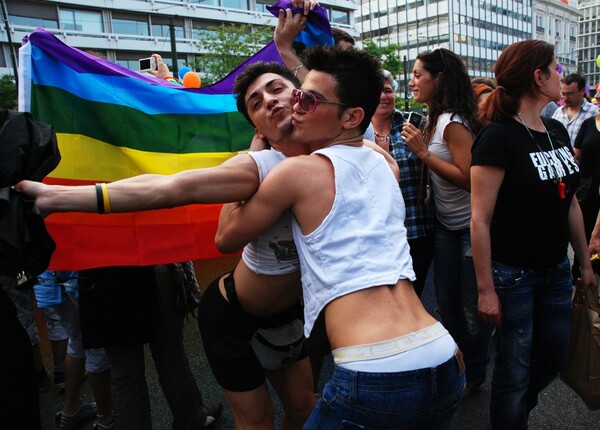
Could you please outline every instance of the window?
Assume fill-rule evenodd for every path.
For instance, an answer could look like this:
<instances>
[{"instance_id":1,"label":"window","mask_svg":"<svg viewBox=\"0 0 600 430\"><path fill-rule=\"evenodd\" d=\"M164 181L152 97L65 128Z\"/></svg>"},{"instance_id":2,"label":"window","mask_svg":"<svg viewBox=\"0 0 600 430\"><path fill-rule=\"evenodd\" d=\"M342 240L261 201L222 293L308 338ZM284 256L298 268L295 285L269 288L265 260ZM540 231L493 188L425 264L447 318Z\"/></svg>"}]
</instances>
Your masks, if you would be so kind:
<instances>
[{"instance_id":1,"label":"window","mask_svg":"<svg viewBox=\"0 0 600 430\"><path fill-rule=\"evenodd\" d=\"M331 9L330 14L332 23L349 25L350 23L350 16L348 11L339 10L333 9Z\"/></svg>"},{"instance_id":2,"label":"window","mask_svg":"<svg viewBox=\"0 0 600 430\"><path fill-rule=\"evenodd\" d=\"M272 2L268 0L256 0L256 11L265 13L269 13L268 12L266 8L268 5L272 4Z\"/></svg>"},{"instance_id":3,"label":"window","mask_svg":"<svg viewBox=\"0 0 600 430\"><path fill-rule=\"evenodd\" d=\"M221 0L221 3L223 7L235 9L243 9L248 10L248 5L247 0Z\"/></svg>"},{"instance_id":4,"label":"window","mask_svg":"<svg viewBox=\"0 0 600 430\"><path fill-rule=\"evenodd\" d=\"M9 16L9 19L12 25L19 26L25 26L47 28L51 28L58 29L58 22L53 20L49 20L41 18L29 17L13 16Z\"/></svg>"},{"instance_id":5,"label":"window","mask_svg":"<svg viewBox=\"0 0 600 430\"><path fill-rule=\"evenodd\" d=\"M91 33L104 33L103 29L102 16L100 12L60 9L60 16L61 28L68 30L72 30L83 31Z\"/></svg>"},{"instance_id":6,"label":"window","mask_svg":"<svg viewBox=\"0 0 600 430\"><path fill-rule=\"evenodd\" d=\"M170 28L168 24L152 24L152 36L170 38ZM180 39L185 38L184 27L175 26L175 37Z\"/></svg>"},{"instance_id":7,"label":"window","mask_svg":"<svg viewBox=\"0 0 600 430\"><path fill-rule=\"evenodd\" d=\"M118 64L129 69L139 71L139 59L134 59L136 60L130 59L121 59L117 58L117 64Z\"/></svg>"},{"instance_id":8,"label":"window","mask_svg":"<svg viewBox=\"0 0 600 430\"><path fill-rule=\"evenodd\" d=\"M112 23L113 31L114 33L127 34L142 36L149 36L149 31L148 18L146 17L113 13Z\"/></svg>"},{"instance_id":9,"label":"window","mask_svg":"<svg viewBox=\"0 0 600 430\"><path fill-rule=\"evenodd\" d=\"M215 30L208 30L208 27L216 26L219 23L212 22L208 22L198 21L194 20L192 24L192 40L198 40L202 41L204 35L212 34L216 34Z\"/></svg>"},{"instance_id":10,"label":"window","mask_svg":"<svg viewBox=\"0 0 600 430\"><path fill-rule=\"evenodd\" d=\"M152 31L152 36L170 38L170 22L168 18L162 17L151 17L152 23L151 27ZM173 22L175 30L175 37L181 39L185 38L185 33L182 19L174 19Z\"/></svg>"},{"instance_id":11,"label":"window","mask_svg":"<svg viewBox=\"0 0 600 430\"><path fill-rule=\"evenodd\" d=\"M56 6L42 3L39 4L35 3L19 4L21 3L7 3L9 19L12 25L23 26L49 28L58 29L58 18Z\"/></svg>"}]
</instances>

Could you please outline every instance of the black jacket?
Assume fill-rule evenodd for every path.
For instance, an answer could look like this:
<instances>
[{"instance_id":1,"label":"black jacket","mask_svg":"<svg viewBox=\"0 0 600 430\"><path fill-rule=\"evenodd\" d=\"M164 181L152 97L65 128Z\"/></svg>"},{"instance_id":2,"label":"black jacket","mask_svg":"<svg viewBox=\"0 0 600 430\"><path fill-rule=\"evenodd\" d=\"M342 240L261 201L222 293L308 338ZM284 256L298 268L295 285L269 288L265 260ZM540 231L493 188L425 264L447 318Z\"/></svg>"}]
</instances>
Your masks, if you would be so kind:
<instances>
[{"instance_id":1,"label":"black jacket","mask_svg":"<svg viewBox=\"0 0 600 430\"><path fill-rule=\"evenodd\" d=\"M14 281L23 273L35 277L46 269L56 245L45 228L43 218L31 200L14 190L13 186L18 182L25 179L40 181L58 165L60 158L55 134L52 126L35 121L30 113L0 110L0 274L2 283Z\"/></svg>"}]
</instances>

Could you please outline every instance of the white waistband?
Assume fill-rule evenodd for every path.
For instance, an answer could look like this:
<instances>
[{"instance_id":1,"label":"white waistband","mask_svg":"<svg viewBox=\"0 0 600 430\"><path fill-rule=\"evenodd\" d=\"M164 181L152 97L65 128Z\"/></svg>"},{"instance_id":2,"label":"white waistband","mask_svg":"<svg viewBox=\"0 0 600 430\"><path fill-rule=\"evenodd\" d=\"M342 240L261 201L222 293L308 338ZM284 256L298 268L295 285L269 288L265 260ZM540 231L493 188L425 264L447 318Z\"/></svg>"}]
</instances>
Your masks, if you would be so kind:
<instances>
[{"instance_id":1,"label":"white waistband","mask_svg":"<svg viewBox=\"0 0 600 430\"><path fill-rule=\"evenodd\" d=\"M448 332L440 322L433 325L403 336L388 340L369 344L338 348L332 351L334 362L338 364L354 361L381 358L401 353L421 346L445 336Z\"/></svg>"}]
</instances>

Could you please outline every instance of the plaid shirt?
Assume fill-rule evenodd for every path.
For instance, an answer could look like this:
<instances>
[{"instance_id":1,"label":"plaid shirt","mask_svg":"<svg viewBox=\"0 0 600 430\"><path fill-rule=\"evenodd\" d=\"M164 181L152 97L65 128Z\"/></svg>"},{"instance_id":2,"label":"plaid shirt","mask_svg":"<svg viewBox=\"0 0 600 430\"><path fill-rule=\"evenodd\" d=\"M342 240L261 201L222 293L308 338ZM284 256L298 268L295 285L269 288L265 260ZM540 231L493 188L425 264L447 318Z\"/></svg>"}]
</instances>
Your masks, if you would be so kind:
<instances>
[{"instance_id":1,"label":"plaid shirt","mask_svg":"<svg viewBox=\"0 0 600 430\"><path fill-rule=\"evenodd\" d=\"M424 202L426 195L426 189L428 174L427 170L422 163L408 148L406 143L402 138L400 134L404 120L401 112L397 110L393 113L389 150L390 154L397 162L400 172L400 188L404 199L406 210L405 226L407 230L407 239L416 239L425 236L428 230L433 227L434 217L432 199L430 204L426 205Z\"/></svg>"},{"instance_id":2,"label":"plaid shirt","mask_svg":"<svg viewBox=\"0 0 600 430\"><path fill-rule=\"evenodd\" d=\"M568 119L567 112L567 107L563 106L557 109L552 116L552 118L556 119L562 123L566 128L570 137L571 145L572 147L583 122L587 119L598 114L598 107L584 99L579 112L570 120Z\"/></svg>"}]
</instances>

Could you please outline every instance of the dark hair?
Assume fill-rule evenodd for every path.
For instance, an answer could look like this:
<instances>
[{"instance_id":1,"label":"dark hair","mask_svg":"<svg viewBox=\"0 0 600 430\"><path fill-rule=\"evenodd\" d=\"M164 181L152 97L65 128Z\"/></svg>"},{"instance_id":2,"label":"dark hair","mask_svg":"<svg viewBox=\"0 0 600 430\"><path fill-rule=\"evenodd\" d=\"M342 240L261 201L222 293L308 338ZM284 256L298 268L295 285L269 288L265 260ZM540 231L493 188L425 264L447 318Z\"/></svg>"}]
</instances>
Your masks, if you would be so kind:
<instances>
[{"instance_id":1,"label":"dark hair","mask_svg":"<svg viewBox=\"0 0 600 430\"><path fill-rule=\"evenodd\" d=\"M495 80L493 78L483 77L476 77L471 79L471 82L473 86L478 85L486 85L493 89L497 87Z\"/></svg>"},{"instance_id":2,"label":"dark hair","mask_svg":"<svg viewBox=\"0 0 600 430\"><path fill-rule=\"evenodd\" d=\"M236 105L239 112L243 114L246 119L253 125L254 125L248 114L247 107L245 101L245 96L249 86L260 76L267 73L274 73L291 82L296 88L300 88L300 83L294 73L279 63L273 62L257 62L250 65L236 77L233 89L236 99Z\"/></svg>"},{"instance_id":3,"label":"dark hair","mask_svg":"<svg viewBox=\"0 0 600 430\"><path fill-rule=\"evenodd\" d=\"M508 120L517 113L520 105L520 99L524 96L539 97L539 90L534 79L534 72L538 69L547 74L551 72L549 67L554 58L554 46L541 40L528 40L510 44L500 55L495 65L495 76L498 88L492 92L485 101L479 112L479 118L483 122Z\"/></svg>"},{"instance_id":4,"label":"dark hair","mask_svg":"<svg viewBox=\"0 0 600 430\"><path fill-rule=\"evenodd\" d=\"M476 118L477 106L470 79L464 63L460 57L450 50L443 48L439 48L432 51L425 52L418 55L417 59L423 63L423 67L434 77L438 76L428 114L429 118L424 130L427 136L431 136L434 128L440 115L446 112L461 115L465 125L475 134L479 131L479 124Z\"/></svg>"},{"instance_id":5,"label":"dark hair","mask_svg":"<svg viewBox=\"0 0 600 430\"><path fill-rule=\"evenodd\" d=\"M569 85L573 83L577 83L578 89L581 90L585 88L586 84L585 78L580 74L574 73L568 75L564 78L562 83L568 85Z\"/></svg>"},{"instance_id":6,"label":"dark hair","mask_svg":"<svg viewBox=\"0 0 600 430\"><path fill-rule=\"evenodd\" d=\"M329 47L317 45L304 51L303 62L309 70L315 70L326 73L332 76L336 83L335 92L341 102L351 107L359 107L364 110L365 116L359 127L362 133L366 130L379 103L384 82L379 59L363 50L343 50L337 47ZM340 117L344 109L340 108Z\"/></svg>"},{"instance_id":7,"label":"dark hair","mask_svg":"<svg viewBox=\"0 0 600 430\"><path fill-rule=\"evenodd\" d=\"M341 29L334 27L331 28L335 46L339 44L339 42L344 41L349 43L354 46L356 42L355 41L354 37L352 36L347 32Z\"/></svg>"}]
</instances>

